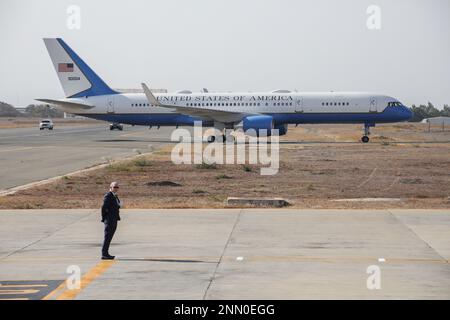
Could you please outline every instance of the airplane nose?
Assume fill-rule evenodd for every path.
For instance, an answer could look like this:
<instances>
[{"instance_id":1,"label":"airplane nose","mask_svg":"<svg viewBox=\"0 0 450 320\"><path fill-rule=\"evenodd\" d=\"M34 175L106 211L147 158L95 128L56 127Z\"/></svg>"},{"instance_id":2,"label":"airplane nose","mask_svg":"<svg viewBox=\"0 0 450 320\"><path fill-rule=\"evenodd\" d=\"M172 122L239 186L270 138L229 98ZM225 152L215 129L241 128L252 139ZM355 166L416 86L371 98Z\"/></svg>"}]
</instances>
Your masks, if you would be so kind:
<instances>
[{"instance_id":1,"label":"airplane nose","mask_svg":"<svg viewBox=\"0 0 450 320\"><path fill-rule=\"evenodd\" d=\"M403 106L403 111L402 109L403 113L402 111L404 119L404 120L408 120L412 119L413 115L413 113L411 109L405 106Z\"/></svg>"}]
</instances>

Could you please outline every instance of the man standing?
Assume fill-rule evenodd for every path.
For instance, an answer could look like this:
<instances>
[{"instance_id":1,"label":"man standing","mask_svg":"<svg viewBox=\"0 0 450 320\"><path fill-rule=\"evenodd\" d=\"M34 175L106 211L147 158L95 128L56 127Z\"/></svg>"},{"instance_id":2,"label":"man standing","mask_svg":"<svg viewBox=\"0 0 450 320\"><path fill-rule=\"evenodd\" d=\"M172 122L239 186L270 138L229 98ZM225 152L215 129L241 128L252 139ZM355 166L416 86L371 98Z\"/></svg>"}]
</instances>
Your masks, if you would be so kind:
<instances>
[{"instance_id":1,"label":"man standing","mask_svg":"<svg viewBox=\"0 0 450 320\"><path fill-rule=\"evenodd\" d=\"M103 205L101 209L102 215L102 221L105 225L104 234L104 240L102 248L102 260L111 260L116 257L109 254L109 247L112 239L117 227L117 221L121 221L119 213L121 203L117 195L118 190L119 186L117 182L112 182L110 185L110 191L104 195Z\"/></svg>"}]
</instances>

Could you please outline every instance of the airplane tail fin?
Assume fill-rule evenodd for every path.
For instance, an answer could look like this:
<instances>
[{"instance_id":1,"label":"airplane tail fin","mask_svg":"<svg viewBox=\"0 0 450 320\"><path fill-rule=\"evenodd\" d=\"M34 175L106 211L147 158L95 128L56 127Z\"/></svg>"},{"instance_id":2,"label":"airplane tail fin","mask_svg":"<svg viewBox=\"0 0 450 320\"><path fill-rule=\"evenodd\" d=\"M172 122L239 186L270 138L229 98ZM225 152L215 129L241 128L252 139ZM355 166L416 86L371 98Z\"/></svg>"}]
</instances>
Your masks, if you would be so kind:
<instances>
[{"instance_id":1,"label":"airplane tail fin","mask_svg":"<svg viewBox=\"0 0 450 320\"><path fill-rule=\"evenodd\" d=\"M67 98L73 98L89 96L105 95L118 93L110 88L72 49L60 38L45 38L44 41L63 89Z\"/></svg>"}]
</instances>

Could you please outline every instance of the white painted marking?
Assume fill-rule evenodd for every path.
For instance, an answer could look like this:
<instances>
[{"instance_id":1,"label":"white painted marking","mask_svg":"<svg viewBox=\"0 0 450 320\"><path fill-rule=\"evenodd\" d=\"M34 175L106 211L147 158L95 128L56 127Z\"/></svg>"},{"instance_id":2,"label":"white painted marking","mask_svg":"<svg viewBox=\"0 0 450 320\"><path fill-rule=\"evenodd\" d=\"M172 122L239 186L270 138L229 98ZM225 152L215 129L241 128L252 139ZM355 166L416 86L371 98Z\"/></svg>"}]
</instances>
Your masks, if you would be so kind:
<instances>
[{"instance_id":1,"label":"white painted marking","mask_svg":"<svg viewBox=\"0 0 450 320\"><path fill-rule=\"evenodd\" d=\"M236 259L237 261L241 261L245 258L241 257L237 257Z\"/></svg>"},{"instance_id":2,"label":"white painted marking","mask_svg":"<svg viewBox=\"0 0 450 320\"><path fill-rule=\"evenodd\" d=\"M381 262L385 262L386 261L385 258L379 258L378 261Z\"/></svg>"}]
</instances>

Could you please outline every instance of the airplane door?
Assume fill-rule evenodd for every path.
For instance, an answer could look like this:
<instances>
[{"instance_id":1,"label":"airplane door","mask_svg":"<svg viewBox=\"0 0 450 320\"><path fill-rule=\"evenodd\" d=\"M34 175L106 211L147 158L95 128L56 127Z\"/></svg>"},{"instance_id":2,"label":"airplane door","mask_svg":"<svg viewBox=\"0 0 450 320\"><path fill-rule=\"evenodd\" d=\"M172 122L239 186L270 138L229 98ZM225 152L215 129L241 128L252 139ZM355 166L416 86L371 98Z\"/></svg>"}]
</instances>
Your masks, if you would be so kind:
<instances>
[{"instance_id":1,"label":"airplane door","mask_svg":"<svg viewBox=\"0 0 450 320\"><path fill-rule=\"evenodd\" d=\"M115 113L114 104L114 97L108 97L107 100L107 113Z\"/></svg>"},{"instance_id":2,"label":"airplane door","mask_svg":"<svg viewBox=\"0 0 450 320\"><path fill-rule=\"evenodd\" d=\"M369 100L369 112L377 112L377 99L375 97L371 97Z\"/></svg>"},{"instance_id":3,"label":"airplane door","mask_svg":"<svg viewBox=\"0 0 450 320\"><path fill-rule=\"evenodd\" d=\"M303 102L301 97L299 98L295 101L295 112L298 113L302 113L303 111Z\"/></svg>"}]
</instances>

